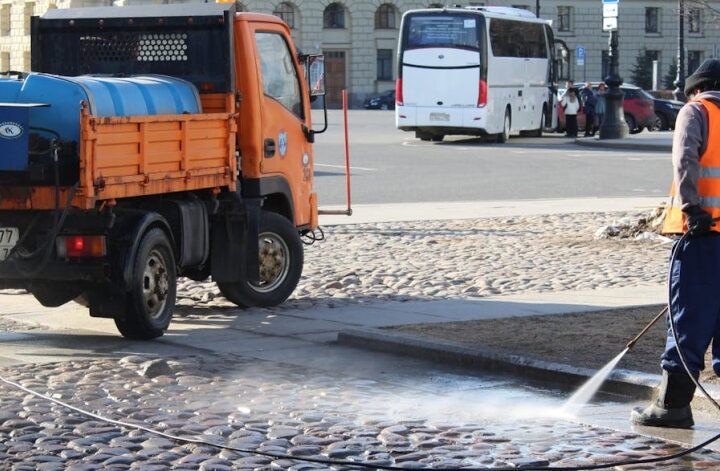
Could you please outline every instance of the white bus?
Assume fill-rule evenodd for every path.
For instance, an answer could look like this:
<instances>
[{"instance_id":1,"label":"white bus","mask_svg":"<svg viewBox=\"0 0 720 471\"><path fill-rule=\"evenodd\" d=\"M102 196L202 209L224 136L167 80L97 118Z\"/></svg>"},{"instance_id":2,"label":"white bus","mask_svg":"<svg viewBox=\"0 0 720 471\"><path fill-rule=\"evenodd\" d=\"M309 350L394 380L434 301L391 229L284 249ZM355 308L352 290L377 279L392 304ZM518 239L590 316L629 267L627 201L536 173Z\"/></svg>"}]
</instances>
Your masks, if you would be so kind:
<instances>
[{"instance_id":1,"label":"white bus","mask_svg":"<svg viewBox=\"0 0 720 471\"><path fill-rule=\"evenodd\" d=\"M554 37L550 22L540 19L527 10L503 7L469 7L413 10L403 14L398 53L398 70L396 90L396 125L401 130L414 131L419 139L440 141L447 135L458 134L462 135L495 136L499 142L506 142L511 132L540 136L545 125L552 125L555 119L555 57Z\"/></svg>"}]
</instances>

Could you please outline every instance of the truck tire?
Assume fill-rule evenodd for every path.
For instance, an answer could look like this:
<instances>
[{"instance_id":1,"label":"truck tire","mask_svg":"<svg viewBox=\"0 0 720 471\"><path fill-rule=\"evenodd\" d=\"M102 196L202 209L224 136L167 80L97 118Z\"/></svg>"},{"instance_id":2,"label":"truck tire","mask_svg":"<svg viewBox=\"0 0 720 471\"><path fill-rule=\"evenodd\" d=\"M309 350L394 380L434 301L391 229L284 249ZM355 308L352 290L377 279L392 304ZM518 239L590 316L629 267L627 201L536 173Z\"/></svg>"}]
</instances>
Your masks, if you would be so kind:
<instances>
[{"instance_id":1,"label":"truck tire","mask_svg":"<svg viewBox=\"0 0 720 471\"><path fill-rule=\"evenodd\" d=\"M127 338L147 340L162 336L167 329L171 320L176 298L176 268L173 250L165 233L159 227L149 230L143 237L134 256L131 278L129 285L125 286L126 298L124 316L115 316L115 324L122 335Z\"/></svg>"},{"instance_id":2,"label":"truck tire","mask_svg":"<svg viewBox=\"0 0 720 471\"><path fill-rule=\"evenodd\" d=\"M261 216L260 224L259 247L260 282L257 284L244 280L237 282L218 282L218 286L221 292L228 300L241 307L265 307L276 306L284 302L296 288L302 273L304 258L302 242L297 230L289 220L276 213L264 211Z\"/></svg>"}]
</instances>

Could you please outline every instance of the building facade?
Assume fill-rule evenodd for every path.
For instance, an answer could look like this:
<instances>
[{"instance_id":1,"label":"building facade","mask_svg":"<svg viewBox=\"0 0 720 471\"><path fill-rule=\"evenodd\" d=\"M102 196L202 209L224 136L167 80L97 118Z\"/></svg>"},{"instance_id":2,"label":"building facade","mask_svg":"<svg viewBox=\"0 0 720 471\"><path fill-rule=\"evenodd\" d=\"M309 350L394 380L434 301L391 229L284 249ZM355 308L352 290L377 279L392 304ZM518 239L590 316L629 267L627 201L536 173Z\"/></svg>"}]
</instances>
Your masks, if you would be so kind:
<instances>
[{"instance_id":1,"label":"building facade","mask_svg":"<svg viewBox=\"0 0 720 471\"><path fill-rule=\"evenodd\" d=\"M328 100L333 106L338 104L341 89L348 89L352 106L358 106L367 95L393 88L396 74L396 53L401 14L408 10L444 4L427 0L270 0L244 0L235 2L239 9L274 14L284 19L291 27L296 44L305 52L321 52L325 54L328 74ZM619 13L620 73L628 81L639 56L658 61L659 88L677 56L678 30L678 0L621 0ZM602 31L602 4L600 0L541 0L540 16L553 21L556 36L567 44L570 54L567 58L568 72L576 81L599 80L608 73L608 33ZM49 8L138 5L169 3L206 3L202 0L0 0L0 70L30 70L30 16L43 14ZM702 7L702 2L687 0L685 20L685 44L687 69L691 71L707 58L720 56L720 18L713 10L720 10L720 1L708 2L711 7ZM455 0L452 5L483 5L514 6L535 11L535 0L497 0L478 2ZM578 53L584 51L584 60L579 60Z\"/></svg>"}]
</instances>

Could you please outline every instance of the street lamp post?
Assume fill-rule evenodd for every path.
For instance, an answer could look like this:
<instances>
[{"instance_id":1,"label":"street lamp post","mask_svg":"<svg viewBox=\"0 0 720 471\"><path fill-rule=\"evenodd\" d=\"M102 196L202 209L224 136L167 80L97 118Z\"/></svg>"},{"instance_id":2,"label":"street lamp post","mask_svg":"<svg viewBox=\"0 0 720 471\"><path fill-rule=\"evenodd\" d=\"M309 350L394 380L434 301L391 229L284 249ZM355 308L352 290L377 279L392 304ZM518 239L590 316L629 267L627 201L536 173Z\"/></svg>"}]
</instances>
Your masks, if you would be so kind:
<instances>
[{"instance_id":1,"label":"street lamp post","mask_svg":"<svg viewBox=\"0 0 720 471\"><path fill-rule=\"evenodd\" d=\"M674 83L676 87L673 93L675 99L683 102L687 99L684 94L685 78L685 62L684 39L684 17L685 15L684 0L678 0L678 26L679 30L678 35L678 50L677 71L675 83Z\"/></svg>"},{"instance_id":2,"label":"street lamp post","mask_svg":"<svg viewBox=\"0 0 720 471\"><path fill-rule=\"evenodd\" d=\"M624 118L623 103L623 99L624 95L620 87L623 81L619 74L618 37L618 32L616 28L615 30L610 31L609 48L610 70L609 75L605 78L605 82L608 86L608 90L605 95L606 105L606 111L604 119L599 130L599 139L621 139L628 135L629 130Z\"/></svg>"},{"instance_id":3,"label":"street lamp post","mask_svg":"<svg viewBox=\"0 0 720 471\"><path fill-rule=\"evenodd\" d=\"M540 15L540 0L536 0L536 15L539 19Z\"/></svg>"}]
</instances>

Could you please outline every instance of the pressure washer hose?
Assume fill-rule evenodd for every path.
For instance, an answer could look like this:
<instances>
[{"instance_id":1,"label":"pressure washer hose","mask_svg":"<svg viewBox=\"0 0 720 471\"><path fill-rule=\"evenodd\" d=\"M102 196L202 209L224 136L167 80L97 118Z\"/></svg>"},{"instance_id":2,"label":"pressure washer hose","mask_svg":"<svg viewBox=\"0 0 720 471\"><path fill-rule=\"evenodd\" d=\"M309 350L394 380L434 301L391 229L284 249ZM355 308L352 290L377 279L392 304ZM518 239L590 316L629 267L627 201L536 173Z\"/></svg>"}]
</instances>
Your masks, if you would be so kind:
<instances>
[{"instance_id":1,"label":"pressure washer hose","mask_svg":"<svg viewBox=\"0 0 720 471\"><path fill-rule=\"evenodd\" d=\"M27 393L51 402L88 417L124 428L138 430L163 437L179 443L188 443L204 445L220 449L272 458L322 464L333 466L346 466L352 468L398 471L405 471L409 468L376 463L318 458L302 457L278 453L263 452L258 450L244 449L215 443L201 439L175 436L146 426L108 418L71 405L52 397L45 395L7 379L0 375L0 381ZM573 471L606 469L621 466L658 463L672 460L695 452L720 439L720 433L701 443L677 453L660 457L622 461L593 465L566 467L522 467L529 471L545 471L550 470ZM664 309L633 339L628 344L629 349L667 312L672 333L681 362L687 373L698 388L715 406L720 411L720 406L707 392L691 373L680 348L670 298L668 296L668 306ZM675 244L671 252L670 265L668 272L668 290L670 285L670 275L680 246L688 238L688 234L684 234ZM517 467L505 468L442 468L448 471L478 471L491 469L497 471L515 471Z\"/></svg>"}]
</instances>

